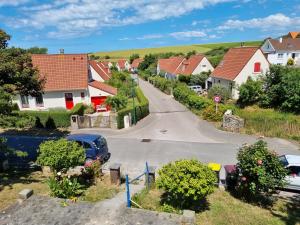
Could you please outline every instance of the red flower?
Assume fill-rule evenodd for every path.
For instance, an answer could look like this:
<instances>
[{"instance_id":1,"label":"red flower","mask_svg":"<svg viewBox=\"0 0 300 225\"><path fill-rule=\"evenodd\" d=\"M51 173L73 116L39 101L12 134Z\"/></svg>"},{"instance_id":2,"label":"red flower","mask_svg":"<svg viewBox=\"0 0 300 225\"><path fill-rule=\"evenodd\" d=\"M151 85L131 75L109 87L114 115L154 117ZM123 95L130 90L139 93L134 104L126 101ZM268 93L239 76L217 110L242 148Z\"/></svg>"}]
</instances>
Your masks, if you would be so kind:
<instances>
[{"instance_id":1,"label":"red flower","mask_svg":"<svg viewBox=\"0 0 300 225\"><path fill-rule=\"evenodd\" d=\"M262 160L258 160L257 163L258 165L262 165L263 161Z\"/></svg>"}]
</instances>

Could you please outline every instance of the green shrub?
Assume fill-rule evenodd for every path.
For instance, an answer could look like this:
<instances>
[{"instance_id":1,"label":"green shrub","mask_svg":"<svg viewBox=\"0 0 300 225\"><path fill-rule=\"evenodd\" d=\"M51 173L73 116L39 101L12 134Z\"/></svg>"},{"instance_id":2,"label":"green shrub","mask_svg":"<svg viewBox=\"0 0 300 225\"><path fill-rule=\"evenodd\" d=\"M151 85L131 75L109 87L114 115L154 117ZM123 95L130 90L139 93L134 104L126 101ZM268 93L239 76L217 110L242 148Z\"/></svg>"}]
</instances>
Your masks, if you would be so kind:
<instances>
[{"instance_id":1,"label":"green shrub","mask_svg":"<svg viewBox=\"0 0 300 225\"><path fill-rule=\"evenodd\" d=\"M186 83L184 84L189 84L191 79L191 76L189 75L180 75L182 74L178 75L178 81L181 82Z\"/></svg>"},{"instance_id":2,"label":"green shrub","mask_svg":"<svg viewBox=\"0 0 300 225\"><path fill-rule=\"evenodd\" d=\"M173 95L176 100L184 104L188 104L188 97L191 95L196 95L196 93L190 89L189 89L187 85L183 84L180 84L176 86L173 90Z\"/></svg>"},{"instance_id":3,"label":"green shrub","mask_svg":"<svg viewBox=\"0 0 300 225\"><path fill-rule=\"evenodd\" d=\"M11 94L7 93L1 86L0 91L0 113L1 117L3 115L9 115L12 111L13 107L12 100L11 102L12 97Z\"/></svg>"},{"instance_id":4,"label":"green shrub","mask_svg":"<svg viewBox=\"0 0 300 225\"><path fill-rule=\"evenodd\" d=\"M0 118L0 127L3 128L29 128L34 126L35 124L35 118L30 115L20 115L16 113L14 113L10 115L1 115Z\"/></svg>"},{"instance_id":5,"label":"green shrub","mask_svg":"<svg viewBox=\"0 0 300 225\"><path fill-rule=\"evenodd\" d=\"M37 163L42 166L49 166L55 175L57 172L66 172L70 168L84 164L85 158L85 153L84 149L75 142L66 140L62 138L58 140L52 140L46 141L40 144L38 152Z\"/></svg>"},{"instance_id":6,"label":"green shrub","mask_svg":"<svg viewBox=\"0 0 300 225\"><path fill-rule=\"evenodd\" d=\"M193 95L189 95L188 98L188 103L189 107L193 109L200 110L207 108L208 106L213 104L213 102L206 98L201 96Z\"/></svg>"},{"instance_id":7,"label":"green shrub","mask_svg":"<svg viewBox=\"0 0 300 225\"><path fill-rule=\"evenodd\" d=\"M214 122L222 121L224 113L229 109L235 112L236 108L234 106L230 105L218 104L218 109L216 113L216 108L215 104L212 104L210 105L202 111L202 115L203 119L210 121L216 121Z\"/></svg>"},{"instance_id":8,"label":"green shrub","mask_svg":"<svg viewBox=\"0 0 300 225\"><path fill-rule=\"evenodd\" d=\"M209 99L213 99L215 95L216 96L220 96L221 97L221 101L222 103L226 103L226 102L230 97L231 99L231 94L229 89L219 84L216 84L212 86L208 91L208 97Z\"/></svg>"},{"instance_id":9,"label":"green shrub","mask_svg":"<svg viewBox=\"0 0 300 225\"><path fill-rule=\"evenodd\" d=\"M107 104L113 108L114 109L118 111L121 109L125 108L128 102L128 98L126 96L119 94L118 94L114 96L108 96L108 97L105 102Z\"/></svg>"},{"instance_id":10,"label":"green shrub","mask_svg":"<svg viewBox=\"0 0 300 225\"><path fill-rule=\"evenodd\" d=\"M138 121L149 115L149 104L148 100L144 95L140 88L138 86L135 90L137 101L138 99L138 105L137 103L135 107L136 117L136 121ZM131 105L125 108L118 111L117 122L118 129L120 129L124 128L124 116L128 115L130 112L132 115L133 111L133 106Z\"/></svg>"},{"instance_id":11,"label":"green shrub","mask_svg":"<svg viewBox=\"0 0 300 225\"><path fill-rule=\"evenodd\" d=\"M56 129L54 128L61 127L68 127L71 125L70 122L70 116L73 115L83 115L84 113L85 106L81 103L75 105L71 111L68 111L64 109L51 109L48 111L22 111L16 112L21 116L27 117L31 117L35 118L35 126L39 128Z\"/></svg>"},{"instance_id":12,"label":"green shrub","mask_svg":"<svg viewBox=\"0 0 300 225\"><path fill-rule=\"evenodd\" d=\"M189 85L199 85L203 88L205 88L205 83L207 79L211 73L210 71L208 72L203 72L199 74L191 75Z\"/></svg>"},{"instance_id":13,"label":"green shrub","mask_svg":"<svg viewBox=\"0 0 300 225\"><path fill-rule=\"evenodd\" d=\"M95 109L93 105L92 104L88 104L90 105L85 106L84 110L84 114L93 114L95 111Z\"/></svg>"},{"instance_id":14,"label":"green shrub","mask_svg":"<svg viewBox=\"0 0 300 225\"><path fill-rule=\"evenodd\" d=\"M247 145L243 146L239 151L237 157L238 162L237 166L238 184L237 189L241 192L243 196L250 199L265 196L267 197L273 194L279 188L283 188L285 185L285 179L287 172L283 165L280 161L276 153L268 150L266 142L261 140L249 146Z\"/></svg>"},{"instance_id":15,"label":"green shrub","mask_svg":"<svg viewBox=\"0 0 300 225\"><path fill-rule=\"evenodd\" d=\"M51 196L61 198L66 198L64 199L71 198L81 195L83 193L84 189L83 185L80 184L76 178L58 177L50 177L47 181L47 183L50 189L51 195Z\"/></svg>"},{"instance_id":16,"label":"green shrub","mask_svg":"<svg viewBox=\"0 0 300 225\"><path fill-rule=\"evenodd\" d=\"M261 95L263 92L263 84L261 80L254 80L250 77L249 76L248 80L239 87L239 98L237 102L240 106L244 107L246 106L255 104L255 103L259 102Z\"/></svg>"},{"instance_id":17,"label":"green shrub","mask_svg":"<svg viewBox=\"0 0 300 225\"><path fill-rule=\"evenodd\" d=\"M159 76L153 76L155 77L150 77L149 79L150 83L152 83L155 87L159 89L163 92L167 94L170 94L171 92L172 86L173 88L174 81L169 80Z\"/></svg>"},{"instance_id":18,"label":"green shrub","mask_svg":"<svg viewBox=\"0 0 300 225\"><path fill-rule=\"evenodd\" d=\"M203 200L206 196L214 191L214 186L217 181L216 174L209 168L205 165L196 160L180 160L178 161L172 162L164 166L158 171L159 177L157 180L157 187L164 190L169 199L173 206L179 207L190 208L192 207L201 200Z\"/></svg>"}]
</instances>

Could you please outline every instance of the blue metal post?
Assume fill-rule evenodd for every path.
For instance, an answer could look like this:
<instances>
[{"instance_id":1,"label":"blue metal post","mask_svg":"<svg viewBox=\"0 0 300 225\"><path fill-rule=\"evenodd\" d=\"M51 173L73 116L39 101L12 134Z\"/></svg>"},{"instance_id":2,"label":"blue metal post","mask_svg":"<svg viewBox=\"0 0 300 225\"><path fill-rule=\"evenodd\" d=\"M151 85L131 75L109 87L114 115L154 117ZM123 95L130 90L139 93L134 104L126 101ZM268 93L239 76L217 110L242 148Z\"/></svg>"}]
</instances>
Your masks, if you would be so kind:
<instances>
[{"instance_id":1,"label":"blue metal post","mask_svg":"<svg viewBox=\"0 0 300 225\"><path fill-rule=\"evenodd\" d=\"M127 207L130 208L131 206L130 192L129 187L129 178L127 174L126 176L126 187L127 201Z\"/></svg>"},{"instance_id":2,"label":"blue metal post","mask_svg":"<svg viewBox=\"0 0 300 225\"><path fill-rule=\"evenodd\" d=\"M149 170L148 164L146 161L146 172L147 186L148 190L150 187L150 183Z\"/></svg>"}]
</instances>

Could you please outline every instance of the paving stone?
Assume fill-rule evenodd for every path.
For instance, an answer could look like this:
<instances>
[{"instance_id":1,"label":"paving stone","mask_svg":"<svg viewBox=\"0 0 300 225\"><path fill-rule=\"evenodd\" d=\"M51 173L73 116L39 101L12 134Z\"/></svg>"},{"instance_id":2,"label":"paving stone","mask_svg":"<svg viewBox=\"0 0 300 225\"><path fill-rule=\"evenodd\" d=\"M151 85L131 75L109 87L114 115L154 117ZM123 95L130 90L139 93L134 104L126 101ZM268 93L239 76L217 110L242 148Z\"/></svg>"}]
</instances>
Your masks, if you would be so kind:
<instances>
[{"instance_id":1,"label":"paving stone","mask_svg":"<svg viewBox=\"0 0 300 225\"><path fill-rule=\"evenodd\" d=\"M30 198L32 194L33 196L33 190L31 189L24 189L20 192L19 193L20 198L25 200L29 198L29 196Z\"/></svg>"}]
</instances>

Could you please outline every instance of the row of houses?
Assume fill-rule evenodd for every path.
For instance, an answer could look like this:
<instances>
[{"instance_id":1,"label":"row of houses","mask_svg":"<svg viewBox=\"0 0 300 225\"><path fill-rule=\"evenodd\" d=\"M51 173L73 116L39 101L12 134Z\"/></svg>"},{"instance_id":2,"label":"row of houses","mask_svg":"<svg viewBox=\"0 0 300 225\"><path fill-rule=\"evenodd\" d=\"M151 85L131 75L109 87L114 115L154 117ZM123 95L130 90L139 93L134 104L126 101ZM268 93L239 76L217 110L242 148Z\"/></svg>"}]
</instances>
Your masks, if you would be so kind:
<instances>
[{"instance_id":1,"label":"row of houses","mask_svg":"<svg viewBox=\"0 0 300 225\"><path fill-rule=\"evenodd\" d=\"M238 88L240 85L247 81L248 78L256 79L265 74L269 69L270 64L282 65L286 65L290 59L296 66L300 66L300 32L289 32L288 34L276 39L267 38L261 47L243 47L231 48L225 55L217 67L213 68L209 61L205 56L200 54L192 56L187 59L183 57L172 57L168 59L158 59L157 73L171 79L175 79L180 75L193 75L209 71L212 73L206 82L205 88L208 89L217 84L225 87L230 90L233 99L237 99L239 97Z\"/></svg>"},{"instance_id":2,"label":"row of houses","mask_svg":"<svg viewBox=\"0 0 300 225\"><path fill-rule=\"evenodd\" d=\"M17 96L15 101L21 110L44 110L52 108L59 108L72 109L76 103L92 104L97 111L104 111L109 109L105 104L106 98L117 94L117 89L105 83L112 76L111 69L114 65L110 62L98 62L89 59L87 54L32 54L32 60L33 66L38 68L41 78L45 79L44 93L36 97L28 96ZM264 74L269 70L270 64L286 65L290 59L296 65L300 65L300 32L289 32L288 34L276 39L267 38L261 47L244 47L232 48L227 52L218 66L214 68L206 57L202 54L193 55L188 58L181 56L173 57L166 59L159 59L157 65L157 73L171 79L176 79L180 74L188 76L210 71L212 72L206 83L206 90L217 84L223 85L230 90L234 99L238 99L238 87L250 77L255 79ZM121 59L116 62L115 66L120 71L137 71L139 65L144 59L135 59L131 64L125 59Z\"/></svg>"}]
</instances>

